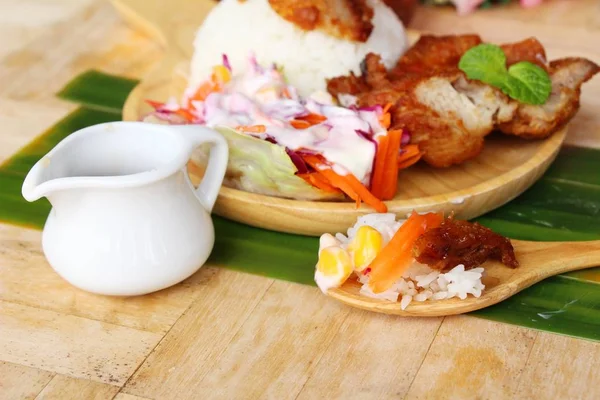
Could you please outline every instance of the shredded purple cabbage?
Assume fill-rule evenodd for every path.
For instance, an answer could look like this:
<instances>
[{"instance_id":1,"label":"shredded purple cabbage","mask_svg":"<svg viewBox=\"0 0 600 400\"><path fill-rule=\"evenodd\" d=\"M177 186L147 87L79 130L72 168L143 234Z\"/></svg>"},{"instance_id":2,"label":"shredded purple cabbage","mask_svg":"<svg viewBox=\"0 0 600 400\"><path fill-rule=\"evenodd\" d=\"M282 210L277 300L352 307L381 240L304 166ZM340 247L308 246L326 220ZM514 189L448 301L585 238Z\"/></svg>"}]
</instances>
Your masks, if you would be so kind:
<instances>
[{"instance_id":1,"label":"shredded purple cabbage","mask_svg":"<svg viewBox=\"0 0 600 400\"><path fill-rule=\"evenodd\" d=\"M286 147L286 152L294 164L298 171L297 173L300 174L304 174L309 172L308 166L306 164L299 154L297 152L293 151Z\"/></svg>"},{"instance_id":2,"label":"shredded purple cabbage","mask_svg":"<svg viewBox=\"0 0 600 400\"><path fill-rule=\"evenodd\" d=\"M383 107L382 107L379 105L375 105L373 106L361 107L357 109L360 111L367 111L381 113L383 112Z\"/></svg>"},{"instance_id":3,"label":"shredded purple cabbage","mask_svg":"<svg viewBox=\"0 0 600 400\"><path fill-rule=\"evenodd\" d=\"M405 146L409 144L411 139L411 135L407 130L403 129L403 132L401 138L401 146Z\"/></svg>"},{"instance_id":4,"label":"shredded purple cabbage","mask_svg":"<svg viewBox=\"0 0 600 400\"><path fill-rule=\"evenodd\" d=\"M222 62L225 67L231 72L232 72L232 68L228 58L226 54L223 54L222 57Z\"/></svg>"}]
</instances>

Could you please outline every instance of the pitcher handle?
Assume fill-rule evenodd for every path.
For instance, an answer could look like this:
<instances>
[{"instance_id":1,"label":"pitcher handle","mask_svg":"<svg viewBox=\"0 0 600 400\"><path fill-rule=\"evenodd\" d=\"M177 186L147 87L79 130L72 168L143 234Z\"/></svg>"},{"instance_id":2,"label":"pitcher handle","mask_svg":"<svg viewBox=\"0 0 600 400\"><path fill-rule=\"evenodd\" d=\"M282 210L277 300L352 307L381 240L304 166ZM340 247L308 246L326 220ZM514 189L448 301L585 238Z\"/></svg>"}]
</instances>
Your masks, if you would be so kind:
<instances>
[{"instance_id":1,"label":"pitcher handle","mask_svg":"<svg viewBox=\"0 0 600 400\"><path fill-rule=\"evenodd\" d=\"M223 136L213 129L196 125L186 125L177 127L187 140L191 140L192 148L189 153L194 149L205 143L212 144L209 155L207 168L199 186L195 190L195 194L208 213L211 213L215 203L226 172L229 152L227 143Z\"/></svg>"}]
</instances>

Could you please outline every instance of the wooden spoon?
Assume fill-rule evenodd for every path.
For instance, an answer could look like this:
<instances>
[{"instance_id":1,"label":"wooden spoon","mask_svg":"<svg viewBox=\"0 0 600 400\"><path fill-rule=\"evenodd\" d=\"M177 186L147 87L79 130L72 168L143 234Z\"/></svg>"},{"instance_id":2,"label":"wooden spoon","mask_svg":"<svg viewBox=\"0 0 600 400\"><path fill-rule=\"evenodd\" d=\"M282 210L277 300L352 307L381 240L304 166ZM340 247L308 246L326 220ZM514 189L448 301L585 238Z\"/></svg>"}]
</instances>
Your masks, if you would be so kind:
<instances>
[{"instance_id":1,"label":"wooden spoon","mask_svg":"<svg viewBox=\"0 0 600 400\"><path fill-rule=\"evenodd\" d=\"M412 301L406 309L402 310L399 302L394 302L370 298L359 294L361 284L353 279L346 282L342 287L328 291L328 295L346 304L358 308L381 313L408 316L431 317L452 315L465 313L491 306L504 300L542 280L555 275L600 265L600 241L564 242L535 242L511 240L520 266L514 270L498 262L488 262L483 265L485 271L482 281L486 287L479 299L469 295L464 301L457 298L445 300L429 300L422 302Z\"/></svg>"}]
</instances>

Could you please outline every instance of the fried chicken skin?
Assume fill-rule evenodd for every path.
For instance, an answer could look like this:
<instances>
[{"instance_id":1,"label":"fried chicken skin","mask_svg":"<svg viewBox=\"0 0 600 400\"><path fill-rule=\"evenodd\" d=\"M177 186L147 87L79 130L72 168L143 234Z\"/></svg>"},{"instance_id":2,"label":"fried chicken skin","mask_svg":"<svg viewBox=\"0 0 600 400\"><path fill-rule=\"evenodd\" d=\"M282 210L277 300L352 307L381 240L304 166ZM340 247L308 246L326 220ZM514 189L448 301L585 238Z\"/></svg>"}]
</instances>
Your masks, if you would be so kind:
<instances>
[{"instance_id":1,"label":"fried chicken skin","mask_svg":"<svg viewBox=\"0 0 600 400\"><path fill-rule=\"evenodd\" d=\"M378 55L370 53L364 59L360 77L353 74L328 80L327 87L331 95L349 94L357 97L358 106L368 106L392 104L392 129L406 129L411 135L411 143L418 144L423 153L423 160L433 167L447 167L465 162L477 156L483 149L485 136L495 130L529 139L544 138L569 121L578 111L581 85L599 72L599 66L586 59L563 59L547 63L544 48L536 38L529 38L519 42L501 45L507 60L507 67L522 61L528 61L545 69L552 79L552 94L546 103L540 106L524 104L509 98L500 90L482 82L468 79L458 66L461 57L469 49L483 42L478 35L438 36L424 35L404 54L393 69L389 71L385 69Z\"/></svg>"},{"instance_id":2,"label":"fried chicken skin","mask_svg":"<svg viewBox=\"0 0 600 400\"><path fill-rule=\"evenodd\" d=\"M600 67L587 59L579 58L567 58L550 62L549 71L552 82L552 92L547 101L542 105L519 104L517 111L513 119L498 126L499 130L505 133L529 139L543 139L570 121L579 109L580 105L581 86L600 71Z\"/></svg>"},{"instance_id":3,"label":"fried chicken skin","mask_svg":"<svg viewBox=\"0 0 600 400\"><path fill-rule=\"evenodd\" d=\"M366 0L269 0L270 7L282 17L302 29L308 31L317 29L337 38L366 43L374 27L372 23L374 12L372 8L368 5Z\"/></svg>"},{"instance_id":4,"label":"fried chicken skin","mask_svg":"<svg viewBox=\"0 0 600 400\"><path fill-rule=\"evenodd\" d=\"M460 264L464 264L465 270L480 266L489 259L497 260L509 267L516 268L519 264L517 260L510 240L476 223L448 218L437 228L428 230L417 239L413 248L414 257L418 262L429 265L431 268L442 271L448 271Z\"/></svg>"}]
</instances>

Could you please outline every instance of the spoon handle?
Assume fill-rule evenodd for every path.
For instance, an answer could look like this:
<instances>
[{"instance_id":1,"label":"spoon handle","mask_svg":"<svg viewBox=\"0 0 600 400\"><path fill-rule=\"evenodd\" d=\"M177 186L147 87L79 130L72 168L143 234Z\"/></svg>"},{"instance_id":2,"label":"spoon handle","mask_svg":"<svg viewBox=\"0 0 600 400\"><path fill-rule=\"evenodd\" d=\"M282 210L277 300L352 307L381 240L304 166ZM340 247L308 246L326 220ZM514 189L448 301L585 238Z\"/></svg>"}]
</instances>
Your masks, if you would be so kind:
<instances>
[{"instance_id":1,"label":"spoon handle","mask_svg":"<svg viewBox=\"0 0 600 400\"><path fill-rule=\"evenodd\" d=\"M566 242L537 242L513 241L517 258L522 266L535 273L547 277L567 272L598 266L600 266L600 240L594 241Z\"/></svg>"}]
</instances>

